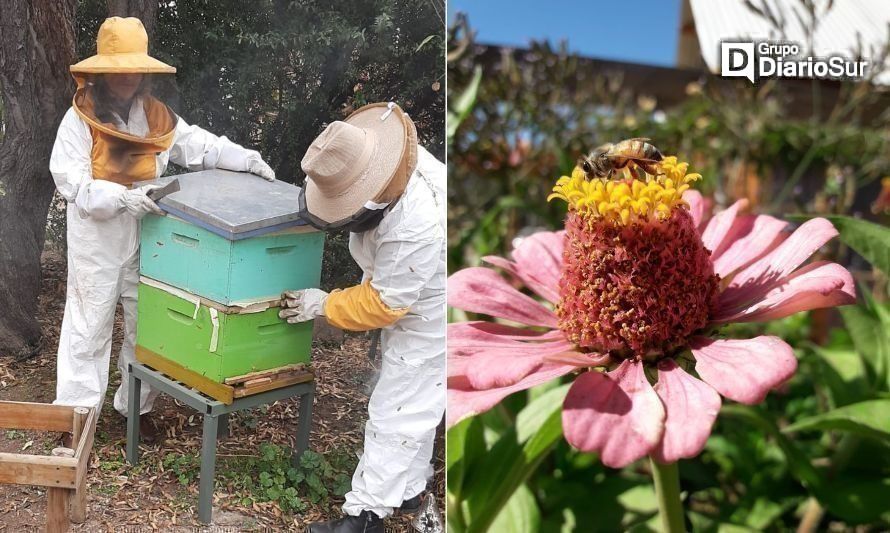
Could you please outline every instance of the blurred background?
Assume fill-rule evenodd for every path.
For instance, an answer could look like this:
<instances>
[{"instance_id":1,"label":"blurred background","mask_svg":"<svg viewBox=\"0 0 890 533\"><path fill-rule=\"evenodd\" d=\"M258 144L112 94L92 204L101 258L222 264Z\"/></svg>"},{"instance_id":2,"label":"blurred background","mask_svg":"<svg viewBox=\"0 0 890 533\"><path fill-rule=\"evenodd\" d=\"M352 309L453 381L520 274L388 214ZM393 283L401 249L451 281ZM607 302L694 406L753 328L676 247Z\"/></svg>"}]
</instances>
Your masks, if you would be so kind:
<instances>
[{"instance_id":1,"label":"blurred background","mask_svg":"<svg viewBox=\"0 0 890 533\"><path fill-rule=\"evenodd\" d=\"M733 326L726 335L776 334L794 346L801 363L795 379L759 407L726 406L702 456L680 464L688 516L697 531L883 531L890 527L890 398L886 369L890 364L890 308L887 304L887 273L890 266L890 129L888 51L890 40L890 3L878 0L696 0L597 2L554 0L547 2L450 0L449 9L448 78L449 210L450 271L479 264L484 255L507 255L517 239L536 231L561 228L566 204L545 200L558 176L569 174L579 156L602 143L647 136L665 154L676 155L705 177L697 185L717 210L745 197L754 213L829 217L842 233L819 256L848 265L860 286L860 304L837 311L818 311L763 325ZM595 456L574 451L563 441L558 423L546 439L533 440L514 431L559 383L507 398L498 408L458 426L449 433L449 522L468 531L603 531L657 528L655 497L645 463L616 473L601 466ZM719 77L719 40L750 37L797 41L806 56L842 55L870 62L868 77L858 81L794 79L750 81ZM845 417L864 405L881 416L872 420L884 431L868 432L853 424L823 423L811 431L783 432L793 421ZM511 472L496 488L484 478ZM472 318L454 311L453 320Z\"/></svg>"}]
</instances>

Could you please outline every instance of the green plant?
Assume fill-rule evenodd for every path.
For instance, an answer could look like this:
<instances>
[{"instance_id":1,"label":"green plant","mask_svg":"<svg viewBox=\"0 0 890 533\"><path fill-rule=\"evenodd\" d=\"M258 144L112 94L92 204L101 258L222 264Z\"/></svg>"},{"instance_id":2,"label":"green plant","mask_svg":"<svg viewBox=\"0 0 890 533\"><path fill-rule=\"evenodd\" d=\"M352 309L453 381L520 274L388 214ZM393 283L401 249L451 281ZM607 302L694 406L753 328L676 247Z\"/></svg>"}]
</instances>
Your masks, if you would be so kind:
<instances>
[{"instance_id":1,"label":"green plant","mask_svg":"<svg viewBox=\"0 0 890 533\"><path fill-rule=\"evenodd\" d=\"M194 481L198 477L200 466L198 457L190 454L181 454L167 453L164 457L162 462L163 468L171 472L178 481L183 485L187 485Z\"/></svg>"},{"instance_id":2,"label":"green plant","mask_svg":"<svg viewBox=\"0 0 890 533\"><path fill-rule=\"evenodd\" d=\"M325 240L323 262L321 288L328 291L359 283L361 279L361 271L349 252L349 231L340 231L328 233Z\"/></svg>"},{"instance_id":3,"label":"green plant","mask_svg":"<svg viewBox=\"0 0 890 533\"><path fill-rule=\"evenodd\" d=\"M308 506L308 502L315 504L324 503L332 496L342 496L349 488L349 476L346 472L336 469L323 455L310 451L303 452L298 466L291 465L291 449L274 444L265 443L260 446L258 456L245 459L224 473L242 493L242 501L275 501L284 511L295 512L304 511Z\"/></svg>"}]
</instances>

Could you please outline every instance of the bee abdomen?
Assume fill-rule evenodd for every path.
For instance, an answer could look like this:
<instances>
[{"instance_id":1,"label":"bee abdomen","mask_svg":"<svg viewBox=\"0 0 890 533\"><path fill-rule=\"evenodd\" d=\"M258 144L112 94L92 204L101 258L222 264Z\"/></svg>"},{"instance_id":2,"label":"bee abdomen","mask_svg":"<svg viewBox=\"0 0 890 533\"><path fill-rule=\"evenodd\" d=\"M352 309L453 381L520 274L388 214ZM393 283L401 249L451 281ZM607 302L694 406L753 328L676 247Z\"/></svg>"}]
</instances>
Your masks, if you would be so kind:
<instances>
[{"instance_id":1,"label":"bee abdomen","mask_svg":"<svg viewBox=\"0 0 890 533\"><path fill-rule=\"evenodd\" d=\"M659 149L653 145L648 143L643 143L642 152L645 159L649 159L657 161L663 160L663 156Z\"/></svg>"}]
</instances>

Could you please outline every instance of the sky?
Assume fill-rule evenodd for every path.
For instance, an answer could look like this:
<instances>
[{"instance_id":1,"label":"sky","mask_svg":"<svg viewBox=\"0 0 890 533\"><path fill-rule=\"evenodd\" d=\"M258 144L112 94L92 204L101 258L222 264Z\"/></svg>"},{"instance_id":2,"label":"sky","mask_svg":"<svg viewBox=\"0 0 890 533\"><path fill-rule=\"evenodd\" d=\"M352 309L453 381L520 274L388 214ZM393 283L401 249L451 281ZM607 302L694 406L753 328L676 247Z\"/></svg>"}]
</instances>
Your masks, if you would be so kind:
<instances>
[{"instance_id":1,"label":"sky","mask_svg":"<svg viewBox=\"0 0 890 533\"><path fill-rule=\"evenodd\" d=\"M449 16L453 18L455 12L462 11L468 14L471 28L477 32L476 39L479 43L524 46L533 38L540 40L547 38L555 44L563 39L567 40L570 50L592 57L664 66L674 66L679 32L680 0L448 0Z\"/></svg>"}]
</instances>

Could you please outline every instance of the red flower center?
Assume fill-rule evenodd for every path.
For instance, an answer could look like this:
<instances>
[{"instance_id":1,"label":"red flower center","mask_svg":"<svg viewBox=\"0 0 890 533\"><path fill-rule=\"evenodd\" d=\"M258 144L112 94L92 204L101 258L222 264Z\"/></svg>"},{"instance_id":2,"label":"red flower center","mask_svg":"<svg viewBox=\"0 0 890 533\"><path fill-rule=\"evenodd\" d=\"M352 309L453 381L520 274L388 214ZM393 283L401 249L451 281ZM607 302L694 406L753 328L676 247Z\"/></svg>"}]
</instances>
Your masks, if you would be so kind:
<instances>
[{"instance_id":1,"label":"red flower center","mask_svg":"<svg viewBox=\"0 0 890 533\"><path fill-rule=\"evenodd\" d=\"M706 326L718 293L718 276L714 274L709 251L704 247L690 215L683 207L677 206L665 220L638 220L625 225L612 220L582 216L572 210L567 216L564 267L560 284L560 302L557 308L560 329L583 350L607 352L618 358L637 358L655 360L685 345L689 337Z\"/></svg>"}]
</instances>

